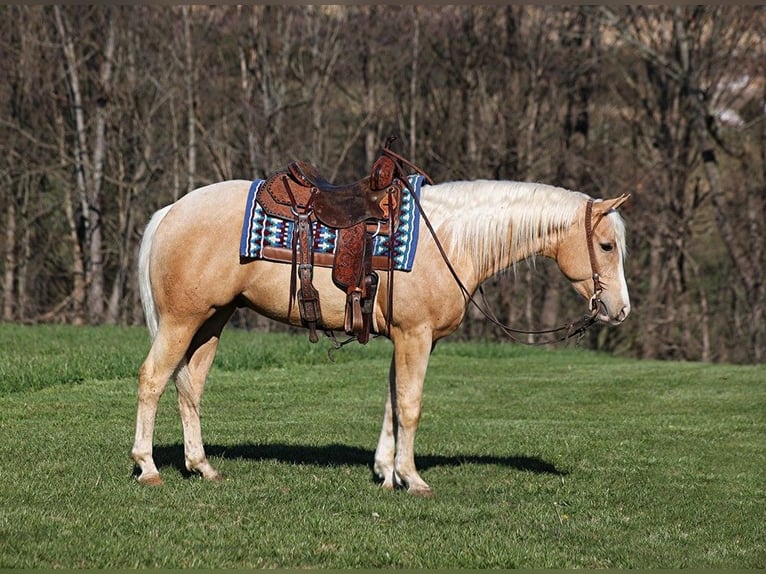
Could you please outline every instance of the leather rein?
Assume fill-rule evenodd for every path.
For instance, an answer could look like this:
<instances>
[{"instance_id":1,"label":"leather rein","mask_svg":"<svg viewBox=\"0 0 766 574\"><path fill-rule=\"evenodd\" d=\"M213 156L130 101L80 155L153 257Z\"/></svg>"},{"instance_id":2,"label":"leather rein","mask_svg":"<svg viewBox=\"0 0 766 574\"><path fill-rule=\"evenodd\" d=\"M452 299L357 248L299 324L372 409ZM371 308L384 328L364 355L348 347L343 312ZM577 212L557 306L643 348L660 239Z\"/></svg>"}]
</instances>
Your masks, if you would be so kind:
<instances>
[{"instance_id":1,"label":"leather rein","mask_svg":"<svg viewBox=\"0 0 766 574\"><path fill-rule=\"evenodd\" d=\"M591 313L576 321L570 321L559 327L541 330L527 330L517 329L503 323L489 308L482 286L478 288L482 298L483 305L479 304L471 292L467 289L458 275L421 204L420 200L412 188L406 176L402 178L415 203L443 259L467 303L473 304L483 316L515 342L533 346L561 342L574 337L579 341L588 329L597 322L597 317L601 303L601 295L603 291L603 284L600 279L593 241L594 227L592 221L593 199L589 198L586 205L585 218L585 232L594 289L589 304ZM389 149L390 138L382 152L393 159L401 175L405 174L402 163L413 169L425 177L432 186L434 181L421 169L409 161ZM520 339L517 335L553 335L559 333L563 334L551 340L531 342ZM393 285L389 284L389 302L387 322L390 326Z\"/></svg>"}]
</instances>

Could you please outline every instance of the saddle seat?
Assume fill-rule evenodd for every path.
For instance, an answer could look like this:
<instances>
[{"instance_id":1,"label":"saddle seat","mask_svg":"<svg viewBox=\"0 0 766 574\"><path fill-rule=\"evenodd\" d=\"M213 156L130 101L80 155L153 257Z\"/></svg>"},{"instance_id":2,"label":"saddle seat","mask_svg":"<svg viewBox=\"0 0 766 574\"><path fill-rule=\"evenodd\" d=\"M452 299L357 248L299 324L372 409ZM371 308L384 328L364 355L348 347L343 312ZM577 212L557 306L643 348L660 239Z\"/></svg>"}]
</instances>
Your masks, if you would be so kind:
<instances>
[{"instance_id":1,"label":"saddle seat","mask_svg":"<svg viewBox=\"0 0 766 574\"><path fill-rule=\"evenodd\" d=\"M380 204L386 195L386 188L380 189L374 189L370 177L345 185L335 185L329 182L319 171L316 167L309 163L300 161L295 161L288 166L288 170L295 180L316 191L313 207L317 217L324 224L334 228L346 228L366 220L375 220L382 221L388 218Z\"/></svg>"}]
</instances>

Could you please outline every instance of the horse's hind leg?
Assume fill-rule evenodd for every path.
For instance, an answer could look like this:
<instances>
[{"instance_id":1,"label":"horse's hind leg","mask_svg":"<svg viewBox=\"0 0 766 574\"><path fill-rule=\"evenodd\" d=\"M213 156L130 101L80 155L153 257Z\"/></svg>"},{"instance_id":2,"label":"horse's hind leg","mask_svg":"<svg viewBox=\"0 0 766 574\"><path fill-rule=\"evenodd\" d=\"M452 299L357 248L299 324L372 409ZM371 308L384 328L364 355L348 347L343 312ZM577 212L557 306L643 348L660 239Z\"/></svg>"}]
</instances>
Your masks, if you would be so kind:
<instances>
[{"instance_id":1,"label":"horse's hind leg","mask_svg":"<svg viewBox=\"0 0 766 574\"><path fill-rule=\"evenodd\" d=\"M204 478L210 480L220 480L220 475L207 460L202 439L200 417L200 403L209 370L215 356L221 332L233 312L233 307L218 310L199 330L193 340L187 354L187 363L179 371L176 381L178 396L179 410L182 422L184 438L185 466L191 472L197 472Z\"/></svg>"},{"instance_id":2,"label":"horse's hind leg","mask_svg":"<svg viewBox=\"0 0 766 574\"><path fill-rule=\"evenodd\" d=\"M166 387L167 383L183 360L187 349L196 329L197 325L182 325L170 326L170 321L164 321L155 337L150 350L139 371L138 398L135 441L131 451L132 457L140 469L139 482L143 484L156 485L163 484L153 458L153 437L156 414L159 400Z\"/></svg>"}]
</instances>

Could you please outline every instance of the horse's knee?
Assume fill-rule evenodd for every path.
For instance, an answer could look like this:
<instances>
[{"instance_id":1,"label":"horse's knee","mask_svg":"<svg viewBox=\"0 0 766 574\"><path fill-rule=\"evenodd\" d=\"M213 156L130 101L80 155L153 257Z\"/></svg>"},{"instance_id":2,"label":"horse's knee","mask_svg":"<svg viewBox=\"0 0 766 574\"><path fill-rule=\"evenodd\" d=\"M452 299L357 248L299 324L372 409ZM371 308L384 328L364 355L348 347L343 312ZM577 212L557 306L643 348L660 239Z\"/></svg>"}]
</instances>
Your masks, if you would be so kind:
<instances>
[{"instance_id":1,"label":"horse's knee","mask_svg":"<svg viewBox=\"0 0 766 574\"><path fill-rule=\"evenodd\" d=\"M417 428L421 417L422 403L420 397L410 398L412 397L401 397L397 400L396 419L399 426L408 429Z\"/></svg>"}]
</instances>

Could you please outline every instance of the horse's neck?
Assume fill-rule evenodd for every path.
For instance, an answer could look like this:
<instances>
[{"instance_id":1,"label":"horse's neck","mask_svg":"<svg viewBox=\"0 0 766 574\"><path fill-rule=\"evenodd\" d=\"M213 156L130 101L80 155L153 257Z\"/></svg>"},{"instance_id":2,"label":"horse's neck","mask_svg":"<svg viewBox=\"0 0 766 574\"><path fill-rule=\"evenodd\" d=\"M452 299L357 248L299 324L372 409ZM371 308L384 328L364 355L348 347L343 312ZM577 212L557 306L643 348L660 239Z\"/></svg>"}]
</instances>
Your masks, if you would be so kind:
<instances>
[{"instance_id":1,"label":"horse's neck","mask_svg":"<svg viewBox=\"0 0 766 574\"><path fill-rule=\"evenodd\" d=\"M435 186L426 192L428 200L423 209L430 215L449 247L450 256L457 260L470 261L477 284L527 258L553 253L562 235L575 221L577 209L587 197L583 194L543 184L516 182L479 180L471 182L452 182Z\"/></svg>"}]
</instances>

